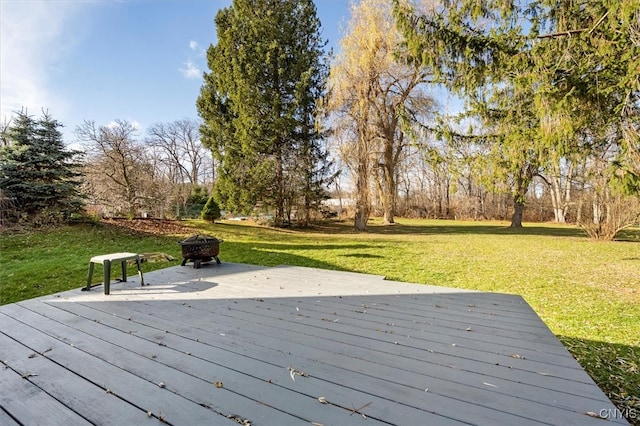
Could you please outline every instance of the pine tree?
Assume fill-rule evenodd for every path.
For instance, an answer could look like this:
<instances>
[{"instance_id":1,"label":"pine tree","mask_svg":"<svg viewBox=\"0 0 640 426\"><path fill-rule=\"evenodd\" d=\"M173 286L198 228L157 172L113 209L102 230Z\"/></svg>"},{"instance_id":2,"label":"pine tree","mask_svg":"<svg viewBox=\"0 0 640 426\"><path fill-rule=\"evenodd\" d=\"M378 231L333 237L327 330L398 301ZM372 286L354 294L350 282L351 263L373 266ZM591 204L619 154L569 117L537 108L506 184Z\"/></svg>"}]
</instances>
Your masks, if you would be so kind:
<instances>
[{"instance_id":1,"label":"pine tree","mask_svg":"<svg viewBox=\"0 0 640 426\"><path fill-rule=\"evenodd\" d=\"M609 181L637 197L640 186L640 133L637 119L640 108L640 9L638 0L578 0L574 1L534 0L519 2L511 0L454 0L432 4L418 12L407 1L393 0L397 17L415 61L431 71L439 82L466 99L470 114L485 127L483 136L496 153L495 164L505 178L511 181L514 204L513 226L521 226L524 196L533 176L549 170L552 165L578 157L581 161L611 153Z\"/></svg>"},{"instance_id":2,"label":"pine tree","mask_svg":"<svg viewBox=\"0 0 640 426\"><path fill-rule=\"evenodd\" d=\"M205 80L197 104L200 116L205 120L201 129L203 143L212 150L218 161L218 177L214 189L215 198L225 210L247 213L259 207L274 213L274 224L281 225L287 221L294 207L311 208L321 195L317 190L326 179L326 156L321 148L319 135L315 126L316 102L323 91L327 72L320 33L320 25L313 2L309 0L234 0L232 6L219 11L215 20L219 42L208 49L209 72L205 74Z\"/></svg>"},{"instance_id":3,"label":"pine tree","mask_svg":"<svg viewBox=\"0 0 640 426\"><path fill-rule=\"evenodd\" d=\"M201 212L201 219L215 223L215 219L216 220L221 218L221 212L219 207L213 197L209 197Z\"/></svg>"},{"instance_id":4,"label":"pine tree","mask_svg":"<svg viewBox=\"0 0 640 426\"><path fill-rule=\"evenodd\" d=\"M37 121L23 111L17 114L3 136L10 143L0 148L0 189L8 196L15 199L17 207L24 218L35 222L55 224L69 219L72 214L80 212L84 206L80 190L81 165L77 160L81 152L65 149L61 131L62 124L45 112Z\"/></svg>"}]
</instances>

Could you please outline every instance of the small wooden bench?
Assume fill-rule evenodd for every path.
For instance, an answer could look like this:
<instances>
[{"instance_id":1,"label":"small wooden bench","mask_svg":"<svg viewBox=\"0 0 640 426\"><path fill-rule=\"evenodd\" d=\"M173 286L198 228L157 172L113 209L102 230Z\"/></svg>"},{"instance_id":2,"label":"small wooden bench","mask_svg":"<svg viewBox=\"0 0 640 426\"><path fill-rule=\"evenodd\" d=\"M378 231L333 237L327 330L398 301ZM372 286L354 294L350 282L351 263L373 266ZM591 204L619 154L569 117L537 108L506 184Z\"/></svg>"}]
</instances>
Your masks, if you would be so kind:
<instances>
[{"instance_id":1,"label":"small wooden bench","mask_svg":"<svg viewBox=\"0 0 640 426\"><path fill-rule=\"evenodd\" d=\"M91 289L92 278L95 264L100 263L103 265L104 282L104 292L107 296L110 292L110 286L111 264L119 262L121 263L122 277L121 282L127 282L127 261L131 260L135 260L137 266L138 274L142 286L144 286L144 278L140 266L141 260L139 254L126 252L124 253L114 253L96 256L92 257L90 260L88 277L87 282L87 286L82 289L83 291L87 291Z\"/></svg>"}]
</instances>

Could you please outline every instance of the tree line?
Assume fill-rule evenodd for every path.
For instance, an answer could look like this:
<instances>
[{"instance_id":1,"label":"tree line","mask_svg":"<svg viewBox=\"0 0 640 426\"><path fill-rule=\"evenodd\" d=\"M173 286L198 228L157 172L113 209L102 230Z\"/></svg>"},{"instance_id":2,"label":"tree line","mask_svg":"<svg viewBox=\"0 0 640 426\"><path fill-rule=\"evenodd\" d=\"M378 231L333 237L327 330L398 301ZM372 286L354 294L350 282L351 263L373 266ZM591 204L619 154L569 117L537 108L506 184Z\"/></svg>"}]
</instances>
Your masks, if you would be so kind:
<instances>
[{"instance_id":1,"label":"tree line","mask_svg":"<svg viewBox=\"0 0 640 426\"><path fill-rule=\"evenodd\" d=\"M154 124L141 136L135 124L125 120L116 120L106 125L97 125L92 121L85 121L74 130L82 150L67 150L62 137L62 124L45 112L37 120L23 110L15 113L11 120L3 125L0 152L0 198L3 222L22 222L46 225L62 223L80 217L87 212L96 216L112 216L135 217L146 215L165 218L170 217L199 216L209 197L214 168L211 154L200 142L199 121L186 119Z\"/></svg>"},{"instance_id":2,"label":"tree line","mask_svg":"<svg viewBox=\"0 0 640 426\"><path fill-rule=\"evenodd\" d=\"M430 2L363 0L355 5L340 54L331 69L328 110L335 118L339 148L355 178L355 227L365 229L373 194L380 201L385 221L393 222L399 179L430 175L431 197L437 199L437 216L451 217L453 206L462 217L469 216L469 207L473 206L473 217L497 217L486 204L489 199L502 204L505 194L511 197L511 227L521 227L526 203L548 197L555 221L565 223L570 215L594 237L612 238L619 230L639 220L640 166L640 6L636 0L560 2L541 0L527 2L458 0ZM436 85L459 97L463 105L455 115L444 111L424 93ZM409 201L410 189L405 189L405 203ZM407 173L409 163L419 167Z\"/></svg>"},{"instance_id":3,"label":"tree line","mask_svg":"<svg viewBox=\"0 0 640 426\"><path fill-rule=\"evenodd\" d=\"M117 121L105 127L88 121L75 130L84 147L82 193L92 205L102 205L113 214L180 216L191 200L203 204L209 197L226 212L267 215L275 226L310 224L322 212L324 200L331 196L340 199L353 216L355 229L366 230L370 215L381 215L386 223L394 223L396 215L479 219L510 218L512 227L522 226L522 219L580 223L593 237L612 238L619 230L640 220L640 8L636 0L555 2L550 0L508 1L449 0L435 3L406 0L361 0L355 3L337 54L326 50L313 0L235 0L215 16L217 43L207 49L208 68L196 103L201 121L184 120L152 126L140 140L132 123ZM3 174L20 144L14 126L3 132ZM459 106L450 112L436 94L445 92L459 100ZM22 190L1 180L4 196ZM13 124L26 120L21 114Z\"/></svg>"}]
</instances>

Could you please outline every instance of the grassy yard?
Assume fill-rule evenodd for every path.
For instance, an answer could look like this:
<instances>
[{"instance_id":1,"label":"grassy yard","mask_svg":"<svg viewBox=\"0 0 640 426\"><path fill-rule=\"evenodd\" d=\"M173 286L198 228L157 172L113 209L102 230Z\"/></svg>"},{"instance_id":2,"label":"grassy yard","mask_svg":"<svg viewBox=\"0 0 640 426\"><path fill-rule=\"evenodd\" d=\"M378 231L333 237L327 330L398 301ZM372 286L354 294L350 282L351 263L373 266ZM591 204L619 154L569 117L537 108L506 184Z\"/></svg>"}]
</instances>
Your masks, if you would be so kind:
<instances>
[{"instance_id":1,"label":"grassy yard","mask_svg":"<svg viewBox=\"0 0 640 426\"><path fill-rule=\"evenodd\" d=\"M619 242L590 241L577 227L529 224L520 232L509 229L506 223L490 222L433 221L400 219L395 226L383 226L374 221L368 233L355 233L350 223L331 223L308 230L283 230L260 227L247 222L228 222L212 225L197 221L180 223L197 229L178 227L145 227L144 232L127 229L128 221L120 221L118 226L101 224L79 225L44 232L0 235L0 303L4 304L82 286L85 282L89 257L113 251L161 252L177 257L173 263L147 263L143 268L148 271L176 264L181 260L179 241L182 237L199 232L211 234L223 239L220 256L223 261L247 263L269 266L284 264L362 272L383 275L388 279L522 295L623 413L640 412L640 229L628 231Z\"/></svg>"}]
</instances>

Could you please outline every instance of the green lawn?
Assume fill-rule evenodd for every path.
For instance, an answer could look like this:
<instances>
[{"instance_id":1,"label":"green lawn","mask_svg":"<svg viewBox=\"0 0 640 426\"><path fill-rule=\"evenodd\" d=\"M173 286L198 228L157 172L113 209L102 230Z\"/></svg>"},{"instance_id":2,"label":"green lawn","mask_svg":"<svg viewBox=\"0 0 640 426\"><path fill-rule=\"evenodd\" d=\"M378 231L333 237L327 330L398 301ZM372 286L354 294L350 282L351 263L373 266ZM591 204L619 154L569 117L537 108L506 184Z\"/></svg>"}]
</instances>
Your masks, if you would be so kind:
<instances>
[{"instance_id":1,"label":"green lawn","mask_svg":"<svg viewBox=\"0 0 640 426\"><path fill-rule=\"evenodd\" d=\"M355 233L350 223L331 223L308 230L284 230L259 227L247 222L226 222L213 225L195 221L182 223L224 239L220 254L222 261L249 263L270 266L284 264L353 271L384 275L388 279L522 295L619 408L624 412L640 409L640 229L630 230L622 236L622 241L604 242L589 240L578 228L567 226L529 224L521 231L510 230L506 223L414 220L401 219L395 226L383 226L373 221L369 233ZM177 264L181 257L177 240L198 230L164 231L132 235L130 230L98 224L67 227L56 230L0 236L0 303L7 303L82 286L85 282L89 258L93 255L116 251L161 252L176 256L174 263L148 263L142 267L146 271Z\"/></svg>"}]
</instances>

